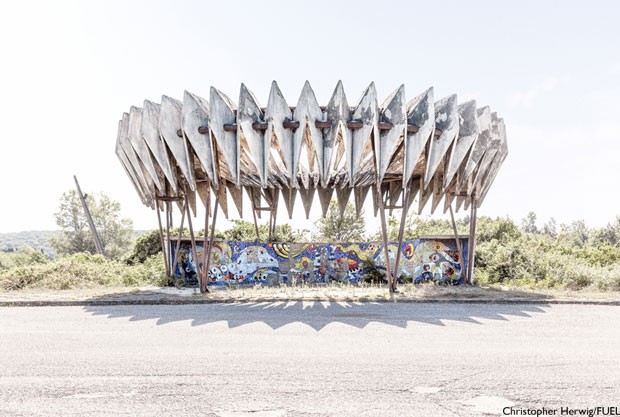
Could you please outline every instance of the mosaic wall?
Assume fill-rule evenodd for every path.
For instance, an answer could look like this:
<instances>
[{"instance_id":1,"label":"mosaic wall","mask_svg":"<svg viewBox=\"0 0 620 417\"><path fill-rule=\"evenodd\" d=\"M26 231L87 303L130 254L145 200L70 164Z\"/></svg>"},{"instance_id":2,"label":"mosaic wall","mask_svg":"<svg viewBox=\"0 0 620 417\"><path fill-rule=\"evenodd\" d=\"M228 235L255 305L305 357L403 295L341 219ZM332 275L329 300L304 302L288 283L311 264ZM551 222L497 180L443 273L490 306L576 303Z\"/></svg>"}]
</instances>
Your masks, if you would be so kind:
<instances>
[{"instance_id":1,"label":"mosaic wall","mask_svg":"<svg viewBox=\"0 0 620 417\"><path fill-rule=\"evenodd\" d=\"M263 283L269 285L296 283L327 283L333 281L356 283L364 280L364 276L374 267L385 272L385 252L382 243L373 242L340 244L288 243L267 243L228 241L214 242L211 256L208 285L249 284ZM432 281L438 283L457 285L463 282L458 252L455 238L444 239L419 239L402 242L399 270L399 277L418 284ZM196 268L189 241L181 240L179 258L175 274L179 277L185 276L189 283L196 282ZM388 255L392 266L396 259L397 243L388 243ZM197 256L201 269L203 256L203 242L197 242ZM461 239L464 259L467 260L467 239ZM171 241L171 256L173 259L176 248L176 241Z\"/></svg>"}]
</instances>

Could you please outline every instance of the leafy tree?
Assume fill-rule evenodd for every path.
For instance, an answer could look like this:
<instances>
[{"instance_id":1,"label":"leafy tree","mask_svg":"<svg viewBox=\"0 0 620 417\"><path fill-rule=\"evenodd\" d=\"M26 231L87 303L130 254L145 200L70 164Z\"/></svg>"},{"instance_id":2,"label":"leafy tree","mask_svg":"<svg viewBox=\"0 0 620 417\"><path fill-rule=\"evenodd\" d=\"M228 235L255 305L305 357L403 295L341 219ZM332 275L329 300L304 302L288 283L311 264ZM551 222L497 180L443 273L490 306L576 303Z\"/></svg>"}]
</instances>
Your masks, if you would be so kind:
<instances>
[{"instance_id":1,"label":"leafy tree","mask_svg":"<svg viewBox=\"0 0 620 417\"><path fill-rule=\"evenodd\" d=\"M240 220L232 220L233 227L221 233L224 240L251 241L257 241L256 229L253 223L251 222ZM276 225L275 232L272 234L271 241L276 242L286 242L290 243L295 242L306 241L308 232L307 230L293 230L290 224L283 224L279 225ZM269 233L267 224L260 224L259 227L260 241L267 241Z\"/></svg>"},{"instance_id":2,"label":"leafy tree","mask_svg":"<svg viewBox=\"0 0 620 417\"><path fill-rule=\"evenodd\" d=\"M616 246L620 247L620 216L617 216L615 222L609 223L604 227L596 230L592 232L592 240L594 244L603 245Z\"/></svg>"},{"instance_id":3,"label":"leafy tree","mask_svg":"<svg viewBox=\"0 0 620 417\"><path fill-rule=\"evenodd\" d=\"M556 220L552 217L551 217L548 222L543 225L543 234L555 239L558 235L557 228Z\"/></svg>"},{"instance_id":4,"label":"leafy tree","mask_svg":"<svg viewBox=\"0 0 620 417\"><path fill-rule=\"evenodd\" d=\"M500 217L493 219L487 216L481 216L477 222L476 234L478 242L482 242L494 240L494 239L503 242L519 239L521 237L522 233L512 220L509 218L502 218Z\"/></svg>"},{"instance_id":5,"label":"leafy tree","mask_svg":"<svg viewBox=\"0 0 620 417\"><path fill-rule=\"evenodd\" d=\"M571 224L560 224L560 232L557 239L566 247L577 247L581 248L585 246L590 238L591 231L586 225L584 220L573 221Z\"/></svg>"},{"instance_id":6,"label":"leafy tree","mask_svg":"<svg viewBox=\"0 0 620 417\"><path fill-rule=\"evenodd\" d=\"M343 215L340 214L340 210L335 200L331 200L328 211L325 217L320 218L315 224L318 230L317 239L326 242L341 242L360 241L364 239L365 225L363 212L358 216L354 207L351 203L347 204Z\"/></svg>"},{"instance_id":7,"label":"leafy tree","mask_svg":"<svg viewBox=\"0 0 620 417\"><path fill-rule=\"evenodd\" d=\"M144 263L148 258L161 252L161 241L159 229L154 229L139 236L134 243L132 252L125 260L128 264L133 265L137 263Z\"/></svg>"},{"instance_id":8,"label":"leafy tree","mask_svg":"<svg viewBox=\"0 0 620 417\"><path fill-rule=\"evenodd\" d=\"M403 236L404 240L416 239L421 236L432 235L453 235L454 233L450 220L444 219L432 219L429 217L424 218L411 211L406 218ZM400 223L400 216L391 216L387 218L388 240L397 242ZM469 217L457 220L457 231L462 234L468 233L469 227ZM373 236L374 240L382 241L382 237L381 230Z\"/></svg>"},{"instance_id":9,"label":"leafy tree","mask_svg":"<svg viewBox=\"0 0 620 417\"><path fill-rule=\"evenodd\" d=\"M96 253L96 248L92 234L78 194L74 189L62 194L58 211L54 214L57 225L61 228L62 234L52 238L50 243L60 255L82 252ZM102 193L97 199L90 194L85 197L94 223L101 240L106 256L113 258L119 258L129 250L133 229L132 220L120 218L120 204Z\"/></svg>"},{"instance_id":10,"label":"leafy tree","mask_svg":"<svg viewBox=\"0 0 620 417\"><path fill-rule=\"evenodd\" d=\"M532 211L530 211L524 219L522 219L521 225L521 229L526 233L538 233L538 229L536 225L536 214Z\"/></svg>"}]
</instances>

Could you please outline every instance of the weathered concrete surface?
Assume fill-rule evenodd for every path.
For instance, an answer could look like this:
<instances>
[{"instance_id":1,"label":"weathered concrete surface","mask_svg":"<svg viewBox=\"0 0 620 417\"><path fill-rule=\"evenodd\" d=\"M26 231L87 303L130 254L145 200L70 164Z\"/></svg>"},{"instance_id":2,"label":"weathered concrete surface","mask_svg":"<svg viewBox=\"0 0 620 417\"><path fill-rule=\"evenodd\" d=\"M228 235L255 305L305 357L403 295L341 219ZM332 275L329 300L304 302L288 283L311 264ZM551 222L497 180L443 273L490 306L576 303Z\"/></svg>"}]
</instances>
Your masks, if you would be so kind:
<instances>
[{"instance_id":1,"label":"weathered concrete surface","mask_svg":"<svg viewBox=\"0 0 620 417\"><path fill-rule=\"evenodd\" d=\"M127 415L148 416L173 415L240 416L432 416L500 415L504 406L547 408L617 406L620 383L620 327L620 308L609 306L479 304L475 305L300 302L151 306L0 308L0 415L23 416L83 415L94 416Z\"/></svg>"}]
</instances>

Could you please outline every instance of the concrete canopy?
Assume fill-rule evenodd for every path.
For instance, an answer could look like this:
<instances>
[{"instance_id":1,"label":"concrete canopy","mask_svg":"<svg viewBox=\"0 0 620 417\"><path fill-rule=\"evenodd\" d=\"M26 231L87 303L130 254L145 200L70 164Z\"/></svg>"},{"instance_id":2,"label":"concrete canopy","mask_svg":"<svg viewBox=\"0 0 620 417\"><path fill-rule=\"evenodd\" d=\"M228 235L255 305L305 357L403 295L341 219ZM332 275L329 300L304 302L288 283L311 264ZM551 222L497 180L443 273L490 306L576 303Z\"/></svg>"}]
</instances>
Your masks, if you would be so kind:
<instances>
[{"instance_id":1,"label":"concrete canopy","mask_svg":"<svg viewBox=\"0 0 620 417\"><path fill-rule=\"evenodd\" d=\"M211 192L220 197L219 205L227 212L229 197L243 217L241 192L243 188L257 200L251 207L257 211L264 202L273 208L277 203L272 196L282 195L290 216L298 196L308 214L315 195L320 197L323 211L335 192L341 209L353 195L357 208L361 207L370 187L376 189L375 195L389 206L408 195L407 207L418 196L420 212L432 198L432 212L444 198L444 212L456 198L456 211L463 205L481 204L508 153L504 121L487 107L477 108L475 100L459 104L455 94L435 101L432 87L407 101L403 84L379 105L375 85L371 83L354 106L349 106L342 83L338 82L327 105L320 106L310 84L306 81L295 107L290 107L274 80L265 109L245 85L241 85L238 104L212 86L208 100L186 91L181 101L163 95L161 104L145 101L143 107L132 106L119 123L116 153L143 203L156 209L158 199L190 197L194 202L196 190L208 206L205 196Z\"/></svg>"}]
</instances>

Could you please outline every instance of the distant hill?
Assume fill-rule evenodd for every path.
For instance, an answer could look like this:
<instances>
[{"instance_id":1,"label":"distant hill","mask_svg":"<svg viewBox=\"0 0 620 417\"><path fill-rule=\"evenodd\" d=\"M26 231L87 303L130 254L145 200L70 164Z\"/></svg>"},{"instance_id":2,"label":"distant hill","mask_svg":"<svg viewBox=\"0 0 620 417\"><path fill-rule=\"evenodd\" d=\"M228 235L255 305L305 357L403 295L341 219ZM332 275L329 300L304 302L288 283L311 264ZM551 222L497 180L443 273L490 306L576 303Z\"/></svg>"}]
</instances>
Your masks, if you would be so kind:
<instances>
[{"instance_id":1,"label":"distant hill","mask_svg":"<svg viewBox=\"0 0 620 417\"><path fill-rule=\"evenodd\" d=\"M60 234L60 231L23 231L25 232L9 233L0 233L0 251L9 252L18 250L21 246L29 246L37 250L42 250L47 255L52 257L56 256L54 249L49 245L49 240L52 236Z\"/></svg>"},{"instance_id":2,"label":"distant hill","mask_svg":"<svg viewBox=\"0 0 620 417\"><path fill-rule=\"evenodd\" d=\"M50 257L54 257L57 255L55 251L49 243L49 239L53 236L62 233L62 232L58 230L56 231L27 231L12 233L0 233L0 251L9 252L15 251L24 246L29 246L37 250L41 250ZM134 239L147 231L140 230L133 232L133 237Z\"/></svg>"}]
</instances>

